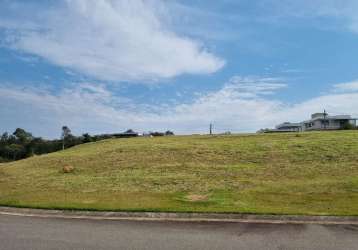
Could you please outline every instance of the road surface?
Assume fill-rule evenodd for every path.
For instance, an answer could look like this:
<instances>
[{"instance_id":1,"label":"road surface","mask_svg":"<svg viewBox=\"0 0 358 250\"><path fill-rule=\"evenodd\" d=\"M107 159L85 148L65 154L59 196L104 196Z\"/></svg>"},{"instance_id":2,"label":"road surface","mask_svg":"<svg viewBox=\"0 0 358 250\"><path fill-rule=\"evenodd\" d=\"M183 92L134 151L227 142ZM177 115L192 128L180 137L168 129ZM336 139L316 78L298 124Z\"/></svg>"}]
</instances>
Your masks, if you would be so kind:
<instances>
[{"instance_id":1,"label":"road surface","mask_svg":"<svg viewBox=\"0 0 358 250\"><path fill-rule=\"evenodd\" d=\"M218 223L156 222L116 221L38 218L28 217L6 216L0 215L0 249L12 250L16 249L34 249L38 250L47 249L87 249L91 250L110 249L150 249L157 250L164 249L168 250L183 249L208 250L213 249L223 250L232 249L246 249L250 250L261 249L312 249L317 250L358 249L358 226L341 225L335 226L307 225L273 224Z\"/></svg>"}]
</instances>

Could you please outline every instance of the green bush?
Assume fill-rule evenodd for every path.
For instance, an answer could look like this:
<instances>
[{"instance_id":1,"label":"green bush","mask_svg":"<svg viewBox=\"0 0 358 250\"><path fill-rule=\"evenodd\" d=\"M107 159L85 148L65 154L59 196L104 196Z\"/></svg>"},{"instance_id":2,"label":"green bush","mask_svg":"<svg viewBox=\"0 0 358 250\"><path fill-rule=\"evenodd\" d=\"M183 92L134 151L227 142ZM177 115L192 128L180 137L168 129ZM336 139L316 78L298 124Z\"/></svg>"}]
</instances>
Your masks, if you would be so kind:
<instances>
[{"instance_id":1,"label":"green bush","mask_svg":"<svg viewBox=\"0 0 358 250\"><path fill-rule=\"evenodd\" d=\"M342 129L345 130L353 130L358 128L354 125L350 123L347 123L343 125Z\"/></svg>"},{"instance_id":2,"label":"green bush","mask_svg":"<svg viewBox=\"0 0 358 250\"><path fill-rule=\"evenodd\" d=\"M4 163L9 162L9 160L0 156L0 163Z\"/></svg>"}]
</instances>

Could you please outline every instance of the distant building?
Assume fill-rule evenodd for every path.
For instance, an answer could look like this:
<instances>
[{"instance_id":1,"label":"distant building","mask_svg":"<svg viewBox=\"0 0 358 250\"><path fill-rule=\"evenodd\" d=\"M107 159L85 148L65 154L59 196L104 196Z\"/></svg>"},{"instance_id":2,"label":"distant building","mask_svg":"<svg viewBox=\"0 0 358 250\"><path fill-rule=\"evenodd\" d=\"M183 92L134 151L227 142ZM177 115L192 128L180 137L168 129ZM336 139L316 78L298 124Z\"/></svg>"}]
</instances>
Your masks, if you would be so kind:
<instances>
[{"instance_id":1,"label":"distant building","mask_svg":"<svg viewBox=\"0 0 358 250\"><path fill-rule=\"evenodd\" d=\"M125 138L138 137L139 135L138 133L133 131L134 130L128 130L122 133L120 133L112 134L113 137L118 138Z\"/></svg>"},{"instance_id":2,"label":"distant building","mask_svg":"<svg viewBox=\"0 0 358 250\"><path fill-rule=\"evenodd\" d=\"M282 132L296 132L309 131L332 130L338 130L342 129L355 128L357 125L357 119L353 118L349 115L342 115L330 116L325 112L323 113L316 113L311 115L311 119L309 120L298 123L293 123L287 122L277 125L275 129L268 129L260 130L259 132L269 133Z\"/></svg>"},{"instance_id":3,"label":"distant building","mask_svg":"<svg viewBox=\"0 0 358 250\"><path fill-rule=\"evenodd\" d=\"M316 114L312 114L311 119L306 121L302 122L302 126L304 131L321 130L336 130L343 129L351 127L356 127L356 121L358 120L353 118L349 115L341 115L331 116L326 113L314 113Z\"/></svg>"},{"instance_id":4,"label":"distant building","mask_svg":"<svg viewBox=\"0 0 358 250\"><path fill-rule=\"evenodd\" d=\"M276 130L280 131L281 132L301 132L302 130L302 123L294 123L287 122L280 124L276 126Z\"/></svg>"}]
</instances>

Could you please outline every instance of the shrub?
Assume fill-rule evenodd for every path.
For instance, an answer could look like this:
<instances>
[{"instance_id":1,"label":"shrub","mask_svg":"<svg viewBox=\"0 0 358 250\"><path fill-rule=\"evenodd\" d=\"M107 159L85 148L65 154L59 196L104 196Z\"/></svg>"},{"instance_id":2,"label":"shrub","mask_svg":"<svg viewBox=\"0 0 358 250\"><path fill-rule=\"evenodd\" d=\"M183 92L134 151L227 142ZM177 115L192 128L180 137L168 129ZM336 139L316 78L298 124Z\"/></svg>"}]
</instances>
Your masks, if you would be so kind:
<instances>
[{"instance_id":1,"label":"shrub","mask_svg":"<svg viewBox=\"0 0 358 250\"><path fill-rule=\"evenodd\" d=\"M344 130L352 130L356 129L356 126L352 125L354 124L349 123L345 123L342 128Z\"/></svg>"}]
</instances>

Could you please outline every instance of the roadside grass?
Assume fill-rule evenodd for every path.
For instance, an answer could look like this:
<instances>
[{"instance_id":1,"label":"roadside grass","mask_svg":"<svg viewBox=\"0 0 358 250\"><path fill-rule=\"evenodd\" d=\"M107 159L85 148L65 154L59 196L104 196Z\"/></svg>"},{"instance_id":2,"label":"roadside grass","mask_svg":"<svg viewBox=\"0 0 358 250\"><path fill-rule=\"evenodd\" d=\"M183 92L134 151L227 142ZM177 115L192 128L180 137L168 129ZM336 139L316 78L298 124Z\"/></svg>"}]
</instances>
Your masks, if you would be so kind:
<instances>
[{"instance_id":1,"label":"roadside grass","mask_svg":"<svg viewBox=\"0 0 358 250\"><path fill-rule=\"evenodd\" d=\"M319 132L292 134L235 135L229 136L180 136L156 138L115 139L81 145L64 151L0 165L0 205L24 207L97 210L128 211L212 212L222 212L272 214L339 215L358 215L358 131L338 131L336 132ZM73 173L63 173L63 166L74 166Z\"/></svg>"}]
</instances>

